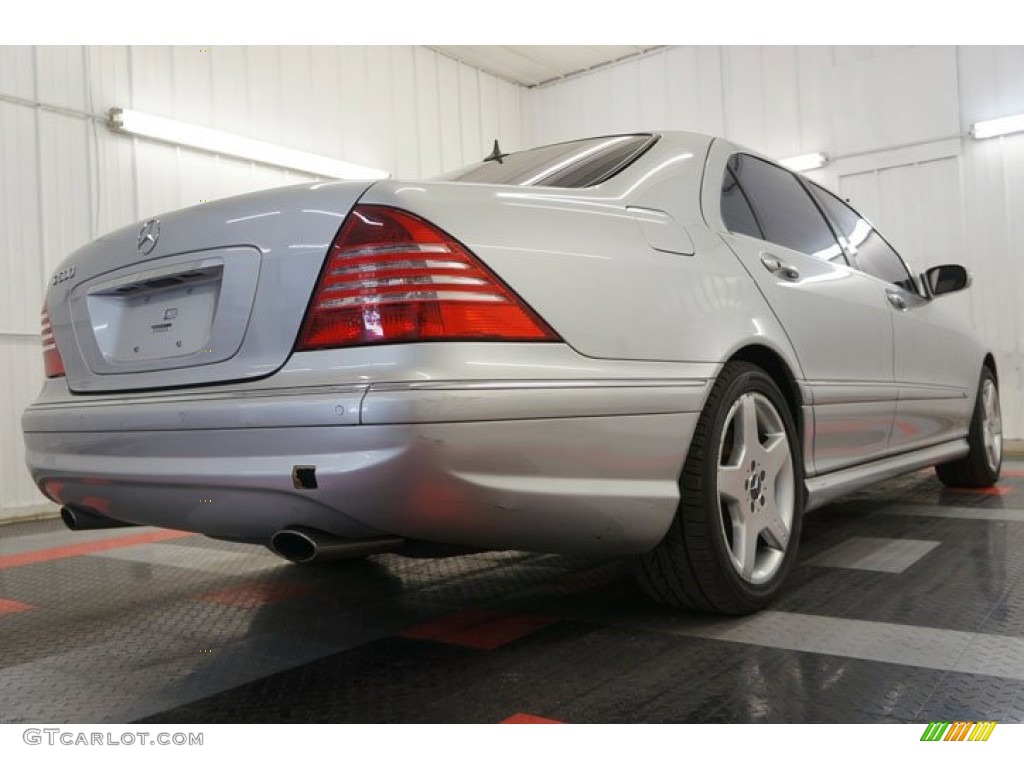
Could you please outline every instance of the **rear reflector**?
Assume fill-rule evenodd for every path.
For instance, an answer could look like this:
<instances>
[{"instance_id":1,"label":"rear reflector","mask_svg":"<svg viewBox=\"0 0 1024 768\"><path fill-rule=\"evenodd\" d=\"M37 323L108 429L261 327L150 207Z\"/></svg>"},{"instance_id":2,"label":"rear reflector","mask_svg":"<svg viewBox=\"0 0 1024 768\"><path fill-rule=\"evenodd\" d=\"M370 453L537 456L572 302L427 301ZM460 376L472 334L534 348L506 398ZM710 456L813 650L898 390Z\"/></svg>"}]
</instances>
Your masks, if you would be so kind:
<instances>
[{"instance_id":1,"label":"rear reflector","mask_svg":"<svg viewBox=\"0 0 1024 768\"><path fill-rule=\"evenodd\" d=\"M451 340L500 341L556 341L560 338L528 306L461 244L436 227L409 212L378 205L359 205L353 209L333 241L296 345L298 351L375 343Z\"/></svg>"},{"instance_id":2,"label":"rear reflector","mask_svg":"<svg viewBox=\"0 0 1024 768\"><path fill-rule=\"evenodd\" d=\"M44 306L41 315L41 338L43 351L44 373L47 378L53 378L65 375L62 359L57 348L48 312Z\"/></svg>"}]
</instances>

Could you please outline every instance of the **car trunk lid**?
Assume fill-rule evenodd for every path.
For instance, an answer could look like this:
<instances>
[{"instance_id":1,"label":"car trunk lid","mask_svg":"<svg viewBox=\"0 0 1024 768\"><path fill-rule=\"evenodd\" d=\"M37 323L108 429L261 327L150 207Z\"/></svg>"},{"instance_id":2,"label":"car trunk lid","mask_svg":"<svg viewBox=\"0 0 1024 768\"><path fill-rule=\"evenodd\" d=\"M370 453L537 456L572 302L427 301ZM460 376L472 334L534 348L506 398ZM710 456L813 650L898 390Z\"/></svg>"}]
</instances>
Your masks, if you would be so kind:
<instances>
[{"instance_id":1,"label":"car trunk lid","mask_svg":"<svg viewBox=\"0 0 1024 768\"><path fill-rule=\"evenodd\" d=\"M263 377L280 368L288 358L329 245L348 212L371 183L367 182L331 182L265 191L188 208L120 229L79 249L60 265L47 294L47 307L70 390L79 394L194 386Z\"/></svg>"}]
</instances>

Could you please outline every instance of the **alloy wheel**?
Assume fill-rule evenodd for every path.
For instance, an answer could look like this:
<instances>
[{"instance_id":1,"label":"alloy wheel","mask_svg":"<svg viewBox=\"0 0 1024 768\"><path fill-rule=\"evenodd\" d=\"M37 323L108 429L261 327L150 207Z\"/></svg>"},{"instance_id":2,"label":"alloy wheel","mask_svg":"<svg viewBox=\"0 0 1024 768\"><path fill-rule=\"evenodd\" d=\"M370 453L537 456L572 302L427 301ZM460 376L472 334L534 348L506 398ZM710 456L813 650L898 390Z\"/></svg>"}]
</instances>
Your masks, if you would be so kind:
<instances>
[{"instance_id":1,"label":"alloy wheel","mask_svg":"<svg viewBox=\"0 0 1024 768\"><path fill-rule=\"evenodd\" d=\"M796 496L795 476L790 444L782 417L769 399L758 392L746 392L738 397L727 414L718 453L717 480L720 524L732 566L742 579L752 584L762 584L770 580L782 566L791 538Z\"/></svg>"},{"instance_id":2,"label":"alloy wheel","mask_svg":"<svg viewBox=\"0 0 1024 768\"><path fill-rule=\"evenodd\" d=\"M997 388L994 382L990 379L985 379L982 394L982 436L986 462L989 470L996 471L1000 465L1002 454L1002 438L1001 415Z\"/></svg>"}]
</instances>

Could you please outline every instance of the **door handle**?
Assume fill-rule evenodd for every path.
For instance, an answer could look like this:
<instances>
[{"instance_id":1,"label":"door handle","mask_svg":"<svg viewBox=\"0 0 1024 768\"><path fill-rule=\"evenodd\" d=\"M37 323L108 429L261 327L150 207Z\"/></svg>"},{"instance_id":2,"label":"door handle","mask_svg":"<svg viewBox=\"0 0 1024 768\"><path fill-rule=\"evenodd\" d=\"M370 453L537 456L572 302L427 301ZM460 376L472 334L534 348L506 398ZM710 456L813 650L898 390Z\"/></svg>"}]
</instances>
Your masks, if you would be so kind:
<instances>
[{"instance_id":1,"label":"door handle","mask_svg":"<svg viewBox=\"0 0 1024 768\"><path fill-rule=\"evenodd\" d=\"M905 299L897 292L886 290L886 298L893 307L901 311L905 311L908 305Z\"/></svg>"},{"instance_id":2,"label":"door handle","mask_svg":"<svg viewBox=\"0 0 1024 768\"><path fill-rule=\"evenodd\" d=\"M800 279L800 274L798 270L788 265L778 258L766 253L761 255L760 260L764 267L770 272L787 280L794 281Z\"/></svg>"}]
</instances>

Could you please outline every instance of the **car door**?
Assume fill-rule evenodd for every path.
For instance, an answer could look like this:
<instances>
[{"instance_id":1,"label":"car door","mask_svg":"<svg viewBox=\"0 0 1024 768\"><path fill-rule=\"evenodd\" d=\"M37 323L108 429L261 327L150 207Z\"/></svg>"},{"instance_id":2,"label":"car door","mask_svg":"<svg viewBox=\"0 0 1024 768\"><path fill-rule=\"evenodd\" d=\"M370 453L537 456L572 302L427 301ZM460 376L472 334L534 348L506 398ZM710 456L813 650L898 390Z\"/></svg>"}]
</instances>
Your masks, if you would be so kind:
<instances>
[{"instance_id":1,"label":"car door","mask_svg":"<svg viewBox=\"0 0 1024 768\"><path fill-rule=\"evenodd\" d=\"M877 281L851 268L836 237L813 198L792 172L719 142L710 157L708 183L719 183L722 237L741 260L784 327L797 354L812 400L813 424L812 473L819 474L886 455L896 402L893 363L893 322L884 291Z\"/></svg>"},{"instance_id":2,"label":"car door","mask_svg":"<svg viewBox=\"0 0 1024 768\"><path fill-rule=\"evenodd\" d=\"M939 302L923 295L901 257L870 223L845 202L814 184L807 185L833 224L853 266L876 280L885 293L894 328L894 375L898 390L898 400L889 449L892 454L960 437L967 431L973 405L972 396L981 370L966 363L977 358L977 345L963 324Z\"/></svg>"}]
</instances>

